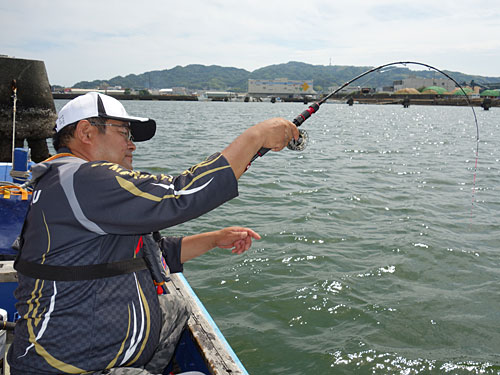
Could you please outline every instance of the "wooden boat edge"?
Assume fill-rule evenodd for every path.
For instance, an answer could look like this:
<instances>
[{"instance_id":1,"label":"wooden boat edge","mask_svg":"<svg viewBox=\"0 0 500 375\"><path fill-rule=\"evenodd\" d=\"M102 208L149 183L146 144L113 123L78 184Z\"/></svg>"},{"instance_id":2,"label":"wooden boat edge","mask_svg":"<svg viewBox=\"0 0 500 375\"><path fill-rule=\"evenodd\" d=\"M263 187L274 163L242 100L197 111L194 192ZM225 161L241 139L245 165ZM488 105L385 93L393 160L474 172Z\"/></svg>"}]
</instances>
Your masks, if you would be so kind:
<instances>
[{"instance_id":1,"label":"wooden boat edge","mask_svg":"<svg viewBox=\"0 0 500 375\"><path fill-rule=\"evenodd\" d=\"M169 291L183 296L188 303L192 311L192 314L188 322L188 327L190 332L200 351L202 351L208 368L215 375L223 375L227 374L236 375L248 375L248 373L206 309L195 293L182 273L170 274L171 280L168 285Z\"/></svg>"}]
</instances>

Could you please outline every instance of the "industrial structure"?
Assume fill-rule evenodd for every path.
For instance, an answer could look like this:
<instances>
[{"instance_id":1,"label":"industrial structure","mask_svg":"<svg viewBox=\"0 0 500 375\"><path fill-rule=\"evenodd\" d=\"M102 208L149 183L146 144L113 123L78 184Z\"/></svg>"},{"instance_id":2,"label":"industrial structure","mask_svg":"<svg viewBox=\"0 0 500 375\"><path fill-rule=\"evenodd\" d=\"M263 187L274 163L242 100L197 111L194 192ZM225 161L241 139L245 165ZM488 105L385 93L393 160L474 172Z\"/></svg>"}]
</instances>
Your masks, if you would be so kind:
<instances>
[{"instance_id":1,"label":"industrial structure","mask_svg":"<svg viewBox=\"0 0 500 375\"><path fill-rule=\"evenodd\" d=\"M448 92L452 92L455 88L455 83L449 79L443 78L426 78L414 77L410 77L401 80L393 81L393 89L395 92L402 89L411 88L419 89L424 87L435 86L444 88Z\"/></svg>"},{"instance_id":2,"label":"industrial structure","mask_svg":"<svg viewBox=\"0 0 500 375\"><path fill-rule=\"evenodd\" d=\"M280 78L276 79L248 79L248 95L254 97L271 97L292 98L309 97L316 96L316 93L313 88L313 80L290 80L286 78Z\"/></svg>"}]
</instances>

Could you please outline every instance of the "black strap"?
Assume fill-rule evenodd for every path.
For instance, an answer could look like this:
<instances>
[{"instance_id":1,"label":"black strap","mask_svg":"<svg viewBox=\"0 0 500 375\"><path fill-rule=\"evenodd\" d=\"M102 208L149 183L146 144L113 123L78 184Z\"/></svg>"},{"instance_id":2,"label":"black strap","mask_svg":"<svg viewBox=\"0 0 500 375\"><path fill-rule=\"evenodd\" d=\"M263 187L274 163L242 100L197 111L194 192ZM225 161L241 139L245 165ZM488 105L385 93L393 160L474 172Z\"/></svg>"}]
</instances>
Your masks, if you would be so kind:
<instances>
[{"instance_id":1,"label":"black strap","mask_svg":"<svg viewBox=\"0 0 500 375\"><path fill-rule=\"evenodd\" d=\"M33 278L46 280L59 281L74 281L91 280L116 276L130 273L142 270L147 268L146 262L142 257L123 260L118 262L79 266L57 266L42 264L26 261L18 257L15 263L14 268L22 274Z\"/></svg>"},{"instance_id":2,"label":"black strap","mask_svg":"<svg viewBox=\"0 0 500 375\"><path fill-rule=\"evenodd\" d=\"M1 330L10 331L14 331L14 329L16 324L15 322L11 322L0 320L0 332Z\"/></svg>"}]
</instances>

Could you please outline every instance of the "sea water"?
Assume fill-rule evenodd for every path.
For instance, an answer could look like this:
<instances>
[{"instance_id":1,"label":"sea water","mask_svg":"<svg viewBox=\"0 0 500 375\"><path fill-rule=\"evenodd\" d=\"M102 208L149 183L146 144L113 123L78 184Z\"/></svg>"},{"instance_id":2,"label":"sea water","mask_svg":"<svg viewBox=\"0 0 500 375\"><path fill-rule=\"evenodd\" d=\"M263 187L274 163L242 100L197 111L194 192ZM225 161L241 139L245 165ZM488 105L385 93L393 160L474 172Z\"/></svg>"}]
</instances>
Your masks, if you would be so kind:
<instances>
[{"instance_id":1,"label":"sea water","mask_svg":"<svg viewBox=\"0 0 500 375\"><path fill-rule=\"evenodd\" d=\"M309 146L303 151L271 152L256 160L239 181L239 196L208 214L162 232L171 235L188 235L235 225L248 226L262 235L244 255L232 255L229 250L216 249L185 265L185 275L250 374L500 374L500 107L486 111L476 107L480 137L477 177L474 185L477 130L470 107L370 105L325 104L301 128L309 132ZM177 174L222 149L247 127L267 118L280 116L291 120L307 107L299 103L247 103L123 101L130 114L155 118L159 129L151 141L136 144L134 168L156 173ZM58 110L66 101L56 100Z\"/></svg>"}]
</instances>

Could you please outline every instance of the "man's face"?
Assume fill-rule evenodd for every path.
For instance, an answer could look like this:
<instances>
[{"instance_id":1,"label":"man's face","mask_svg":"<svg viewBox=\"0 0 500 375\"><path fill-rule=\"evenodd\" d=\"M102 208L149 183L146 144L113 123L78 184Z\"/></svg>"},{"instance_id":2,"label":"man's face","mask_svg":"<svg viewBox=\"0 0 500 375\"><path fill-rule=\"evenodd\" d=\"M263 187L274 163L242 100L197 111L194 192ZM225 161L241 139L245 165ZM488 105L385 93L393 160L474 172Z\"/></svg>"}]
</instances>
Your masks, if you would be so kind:
<instances>
[{"instance_id":1,"label":"man's face","mask_svg":"<svg viewBox=\"0 0 500 375\"><path fill-rule=\"evenodd\" d=\"M107 119L106 122L106 134L98 133L98 140L96 146L96 152L101 160L104 160L118 164L128 169L132 169L133 158L132 154L135 150L136 146L130 138L130 125L129 123L117 120Z\"/></svg>"}]
</instances>

